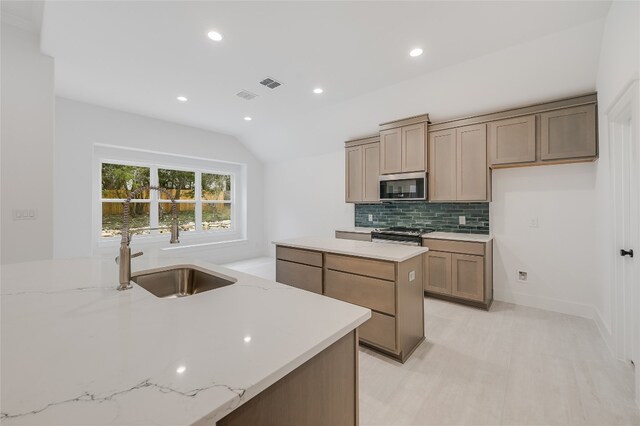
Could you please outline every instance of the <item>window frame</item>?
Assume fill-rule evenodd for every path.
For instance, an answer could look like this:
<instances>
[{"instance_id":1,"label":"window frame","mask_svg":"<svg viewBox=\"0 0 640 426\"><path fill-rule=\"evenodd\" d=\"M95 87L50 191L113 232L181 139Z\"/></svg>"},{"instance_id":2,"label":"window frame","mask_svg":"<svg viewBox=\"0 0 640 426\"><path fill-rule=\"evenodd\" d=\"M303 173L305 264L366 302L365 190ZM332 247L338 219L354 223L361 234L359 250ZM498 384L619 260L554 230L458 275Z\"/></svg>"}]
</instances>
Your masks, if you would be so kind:
<instances>
[{"instance_id":1,"label":"window frame","mask_svg":"<svg viewBox=\"0 0 640 426\"><path fill-rule=\"evenodd\" d=\"M102 202L124 202L126 199L102 198L102 165L105 163L149 168L149 185L158 186L159 182L158 169L194 172L195 176L194 200L176 200L176 203L195 204L195 229L191 231L181 231L180 236L180 244L172 248L188 247L205 244L216 244L246 240L246 204L246 165L196 157L125 148L108 145L94 144L94 193L93 237L95 249L117 246L121 240L121 236L102 237ZM230 200L202 200L202 173L231 176ZM220 204L231 204L231 228L202 230L202 207L206 204ZM149 215L150 228L159 226L160 214L159 216L160 204L168 201L161 200L158 191L151 191L149 198L136 201L150 204ZM136 234L133 241L145 245L149 244L168 243L167 235L155 230L144 234Z\"/></svg>"}]
</instances>

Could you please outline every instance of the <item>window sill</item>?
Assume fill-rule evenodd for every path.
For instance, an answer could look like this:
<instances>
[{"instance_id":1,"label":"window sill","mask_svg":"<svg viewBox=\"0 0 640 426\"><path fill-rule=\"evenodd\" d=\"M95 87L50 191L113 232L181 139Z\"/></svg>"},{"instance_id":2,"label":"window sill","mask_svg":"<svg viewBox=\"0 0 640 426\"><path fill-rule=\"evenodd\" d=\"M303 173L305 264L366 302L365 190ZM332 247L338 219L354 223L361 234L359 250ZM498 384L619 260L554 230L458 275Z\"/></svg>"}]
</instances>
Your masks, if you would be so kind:
<instances>
[{"instance_id":1,"label":"window sill","mask_svg":"<svg viewBox=\"0 0 640 426\"><path fill-rule=\"evenodd\" d=\"M227 231L216 233L202 233L189 235L186 231L179 235L180 244L169 244L170 234L154 235L136 235L132 238L131 245L137 247L141 248L150 247L156 247L161 250L165 251L212 246L236 245L236 244L248 241L242 234L236 231ZM97 251L101 253L119 247L121 241L120 237L113 237L109 239L96 242Z\"/></svg>"}]
</instances>

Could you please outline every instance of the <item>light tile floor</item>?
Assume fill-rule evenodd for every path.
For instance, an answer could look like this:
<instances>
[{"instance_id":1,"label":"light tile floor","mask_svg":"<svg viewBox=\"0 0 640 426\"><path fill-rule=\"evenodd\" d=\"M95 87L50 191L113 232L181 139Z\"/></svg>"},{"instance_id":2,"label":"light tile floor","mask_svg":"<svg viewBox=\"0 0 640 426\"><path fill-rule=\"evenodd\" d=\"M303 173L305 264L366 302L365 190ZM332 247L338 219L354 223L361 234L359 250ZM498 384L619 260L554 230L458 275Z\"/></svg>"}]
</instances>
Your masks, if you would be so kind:
<instances>
[{"instance_id":1,"label":"light tile floor","mask_svg":"<svg viewBox=\"0 0 640 426\"><path fill-rule=\"evenodd\" d=\"M489 312L433 299L425 299L426 339L404 365L361 347L360 356L360 425L640 425L640 413L634 404L633 367L612 358L593 321L585 319L496 301ZM273 258L260 258L226 265L234 269L271 279L276 278Z\"/></svg>"}]
</instances>

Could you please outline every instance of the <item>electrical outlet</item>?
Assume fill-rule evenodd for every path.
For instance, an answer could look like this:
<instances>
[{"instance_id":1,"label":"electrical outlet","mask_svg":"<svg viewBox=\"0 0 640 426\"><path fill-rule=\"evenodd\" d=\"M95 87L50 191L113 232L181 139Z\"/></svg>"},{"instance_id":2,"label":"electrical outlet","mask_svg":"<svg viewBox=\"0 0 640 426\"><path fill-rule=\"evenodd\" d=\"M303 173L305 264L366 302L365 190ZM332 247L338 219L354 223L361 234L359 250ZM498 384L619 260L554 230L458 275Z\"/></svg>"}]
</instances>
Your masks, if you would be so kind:
<instances>
[{"instance_id":1,"label":"electrical outlet","mask_svg":"<svg viewBox=\"0 0 640 426\"><path fill-rule=\"evenodd\" d=\"M462 225L466 225L466 216L459 216L459 224Z\"/></svg>"},{"instance_id":2,"label":"electrical outlet","mask_svg":"<svg viewBox=\"0 0 640 426\"><path fill-rule=\"evenodd\" d=\"M529 227L534 228L538 228L539 224L538 219L538 217L531 217L529 221Z\"/></svg>"},{"instance_id":3,"label":"electrical outlet","mask_svg":"<svg viewBox=\"0 0 640 426\"><path fill-rule=\"evenodd\" d=\"M373 222L373 215L371 214L368 215L368 220L369 222Z\"/></svg>"},{"instance_id":4,"label":"electrical outlet","mask_svg":"<svg viewBox=\"0 0 640 426\"><path fill-rule=\"evenodd\" d=\"M408 276L409 282L411 282L415 280L415 278L416 274L414 270L413 270L409 272Z\"/></svg>"},{"instance_id":5,"label":"electrical outlet","mask_svg":"<svg viewBox=\"0 0 640 426\"><path fill-rule=\"evenodd\" d=\"M517 281L525 283L528 282L528 272L526 271L518 270L517 273Z\"/></svg>"}]
</instances>

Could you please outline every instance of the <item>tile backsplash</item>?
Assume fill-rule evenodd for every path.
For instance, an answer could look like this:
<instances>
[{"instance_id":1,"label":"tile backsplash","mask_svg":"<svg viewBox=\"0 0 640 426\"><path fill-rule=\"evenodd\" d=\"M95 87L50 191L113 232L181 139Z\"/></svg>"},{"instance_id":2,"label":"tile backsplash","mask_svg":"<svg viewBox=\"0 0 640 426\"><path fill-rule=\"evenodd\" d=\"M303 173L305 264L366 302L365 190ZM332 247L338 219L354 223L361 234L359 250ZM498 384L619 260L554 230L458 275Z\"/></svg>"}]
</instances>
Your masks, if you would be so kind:
<instances>
[{"instance_id":1,"label":"tile backsplash","mask_svg":"<svg viewBox=\"0 0 640 426\"><path fill-rule=\"evenodd\" d=\"M433 228L437 231L482 234L489 234L489 203L439 203L417 202L395 202L397 203L355 204L355 226L370 227L381 227L400 226ZM459 216L465 216L466 225L459 225ZM370 222L368 218L371 213L374 221Z\"/></svg>"}]
</instances>

